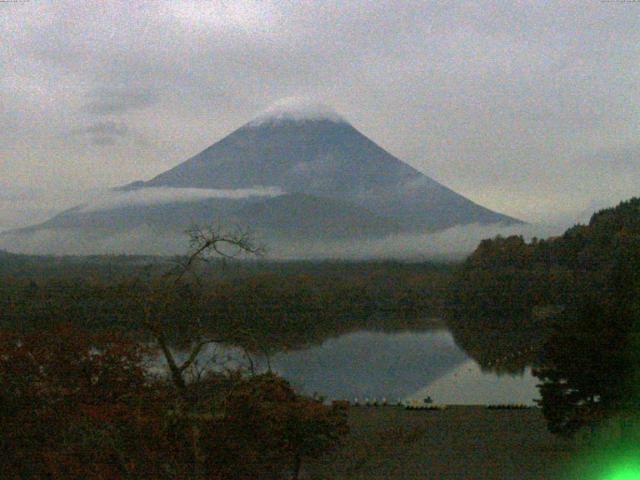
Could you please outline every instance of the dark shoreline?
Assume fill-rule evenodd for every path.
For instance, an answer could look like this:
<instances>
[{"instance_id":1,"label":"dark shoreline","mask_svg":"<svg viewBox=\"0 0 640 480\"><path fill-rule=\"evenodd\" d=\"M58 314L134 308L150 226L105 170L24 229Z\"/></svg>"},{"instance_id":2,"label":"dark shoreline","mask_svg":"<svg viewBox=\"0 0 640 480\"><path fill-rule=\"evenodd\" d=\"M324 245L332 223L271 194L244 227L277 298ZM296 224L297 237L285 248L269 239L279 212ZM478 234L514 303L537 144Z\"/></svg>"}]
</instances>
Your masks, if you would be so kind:
<instances>
[{"instance_id":1,"label":"dark shoreline","mask_svg":"<svg viewBox=\"0 0 640 480\"><path fill-rule=\"evenodd\" d=\"M304 478L312 480L345 479L390 480L438 479L491 480L555 480L562 466L577 449L577 444L549 434L539 408L515 410L495 410L472 405L466 406L451 406L439 411L413 411L398 407L349 407L349 421L351 432L340 450L319 460L307 463Z\"/></svg>"}]
</instances>

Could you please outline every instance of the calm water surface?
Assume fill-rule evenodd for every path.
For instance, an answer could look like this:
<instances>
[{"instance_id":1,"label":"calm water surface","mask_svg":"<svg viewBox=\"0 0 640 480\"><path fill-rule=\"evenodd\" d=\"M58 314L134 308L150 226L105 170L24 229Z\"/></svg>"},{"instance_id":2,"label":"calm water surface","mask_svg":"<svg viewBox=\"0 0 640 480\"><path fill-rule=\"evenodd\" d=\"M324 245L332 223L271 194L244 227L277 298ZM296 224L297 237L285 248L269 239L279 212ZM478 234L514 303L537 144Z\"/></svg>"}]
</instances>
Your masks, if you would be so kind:
<instances>
[{"instance_id":1,"label":"calm water surface","mask_svg":"<svg viewBox=\"0 0 640 480\"><path fill-rule=\"evenodd\" d=\"M451 334L445 329L422 331L408 331L392 333L367 331L358 331L325 340L322 344L299 350L274 354L269 360L272 369L291 382L294 387L305 394L317 394L329 399L386 399L391 402L413 399L421 400L430 395L435 403L456 404L534 403L532 399L539 398L536 386L537 381L528 369L523 375L501 375L485 372L456 345ZM205 353L207 357L212 354L246 364L240 350L217 346ZM258 358L254 360L257 369L262 370L267 367L266 358Z\"/></svg>"}]
</instances>

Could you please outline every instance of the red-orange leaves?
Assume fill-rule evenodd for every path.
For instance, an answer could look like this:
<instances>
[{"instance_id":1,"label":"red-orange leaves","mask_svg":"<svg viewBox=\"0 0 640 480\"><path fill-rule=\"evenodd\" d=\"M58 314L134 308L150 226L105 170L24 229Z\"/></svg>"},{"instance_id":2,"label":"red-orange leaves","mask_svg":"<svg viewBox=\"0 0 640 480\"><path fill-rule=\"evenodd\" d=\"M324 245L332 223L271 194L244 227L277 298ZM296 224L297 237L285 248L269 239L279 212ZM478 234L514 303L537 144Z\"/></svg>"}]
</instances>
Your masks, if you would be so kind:
<instances>
[{"instance_id":1,"label":"red-orange leaves","mask_svg":"<svg viewBox=\"0 0 640 480\"><path fill-rule=\"evenodd\" d=\"M104 480L165 478L234 479L279 478L298 474L302 458L316 456L333 447L347 430L343 409L297 395L285 381L271 373L243 379L239 372L227 376L215 375L187 385L179 392L171 382L145 376L144 353L139 343L119 335L86 333L63 325L49 330L26 334L0 332L0 479L77 479Z\"/></svg>"},{"instance_id":2,"label":"red-orange leaves","mask_svg":"<svg viewBox=\"0 0 640 480\"><path fill-rule=\"evenodd\" d=\"M66 323L45 331L20 334L13 332L0 332L0 471L1 478L98 478L103 479L120 478L127 467L122 463L120 450L124 451L123 432L138 432L137 420L132 414L149 389L142 364L143 352L138 343L116 334L91 334L77 330Z\"/></svg>"},{"instance_id":3,"label":"red-orange leaves","mask_svg":"<svg viewBox=\"0 0 640 480\"><path fill-rule=\"evenodd\" d=\"M329 407L316 400L297 395L286 381L272 374L264 374L244 380L232 388L224 403L224 417L210 425L208 433L209 470L219 472L221 478L232 479L276 478L284 472L290 472L296 476L303 458L317 456L337 445L342 435L348 433L345 410L339 405Z\"/></svg>"}]
</instances>

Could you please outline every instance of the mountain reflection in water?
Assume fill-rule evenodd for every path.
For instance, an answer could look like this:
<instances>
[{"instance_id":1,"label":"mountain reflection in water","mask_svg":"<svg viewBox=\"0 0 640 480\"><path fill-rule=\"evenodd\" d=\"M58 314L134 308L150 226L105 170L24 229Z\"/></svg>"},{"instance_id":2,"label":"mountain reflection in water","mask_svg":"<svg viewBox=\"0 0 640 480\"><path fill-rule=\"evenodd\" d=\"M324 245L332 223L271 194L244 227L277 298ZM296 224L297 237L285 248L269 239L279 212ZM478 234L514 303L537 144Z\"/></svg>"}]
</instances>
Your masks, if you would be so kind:
<instances>
[{"instance_id":1,"label":"mountain reflection in water","mask_svg":"<svg viewBox=\"0 0 640 480\"><path fill-rule=\"evenodd\" d=\"M431 329L423 331L382 332L365 330L344 334L307 348L277 353L267 359L263 357L252 358L257 371L264 371L269 363L273 370L291 382L294 387L306 394L317 394L328 399L364 400L385 398L390 402L411 398L420 399L431 396L435 402L451 404L532 403L533 398L537 398L536 379L532 377L529 368L521 375L498 375L484 371L456 344L450 332L445 329ZM225 358L236 364L248 365L241 349L216 345L202 356L214 354L218 359Z\"/></svg>"},{"instance_id":2,"label":"mountain reflection in water","mask_svg":"<svg viewBox=\"0 0 640 480\"><path fill-rule=\"evenodd\" d=\"M393 401L403 398L446 373L465 361L467 357L455 344L449 332L441 331L389 333L361 331L325 341L322 345L304 350L276 355L272 360L272 368L306 393L316 393L332 398L386 398Z\"/></svg>"}]
</instances>

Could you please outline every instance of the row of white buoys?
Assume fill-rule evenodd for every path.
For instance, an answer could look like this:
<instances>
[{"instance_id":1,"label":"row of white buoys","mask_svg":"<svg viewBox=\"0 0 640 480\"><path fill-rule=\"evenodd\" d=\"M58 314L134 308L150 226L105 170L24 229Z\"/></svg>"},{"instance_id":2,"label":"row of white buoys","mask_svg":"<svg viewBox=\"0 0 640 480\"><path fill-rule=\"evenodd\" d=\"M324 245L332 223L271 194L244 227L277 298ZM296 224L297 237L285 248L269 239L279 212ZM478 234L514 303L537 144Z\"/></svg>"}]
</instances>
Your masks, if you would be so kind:
<instances>
[{"instance_id":1,"label":"row of white buoys","mask_svg":"<svg viewBox=\"0 0 640 480\"><path fill-rule=\"evenodd\" d=\"M361 403L359 399L356 397L351 404L353 406L364 406L371 407L388 406L390 405L386 398L382 397L379 401L377 398L370 399L366 397L362 403Z\"/></svg>"},{"instance_id":2,"label":"row of white buoys","mask_svg":"<svg viewBox=\"0 0 640 480\"><path fill-rule=\"evenodd\" d=\"M486 408L492 410L520 410L532 408L532 406L531 405L521 404L493 404L491 405L487 405Z\"/></svg>"},{"instance_id":3,"label":"row of white buoys","mask_svg":"<svg viewBox=\"0 0 640 480\"><path fill-rule=\"evenodd\" d=\"M404 408L408 410L417 410L436 411L440 411L446 409L446 405L440 405L432 403L431 398L422 401L416 400L411 400L404 403Z\"/></svg>"},{"instance_id":4,"label":"row of white buoys","mask_svg":"<svg viewBox=\"0 0 640 480\"><path fill-rule=\"evenodd\" d=\"M433 403L430 397L427 398L422 401L416 400L403 401L398 399L395 403L386 401L388 400L384 397L381 399L374 398L372 399L366 398L361 402L359 398L354 398L354 400L349 404L354 407L379 407L394 406L404 408L408 410L444 410L447 405L437 405Z\"/></svg>"}]
</instances>

